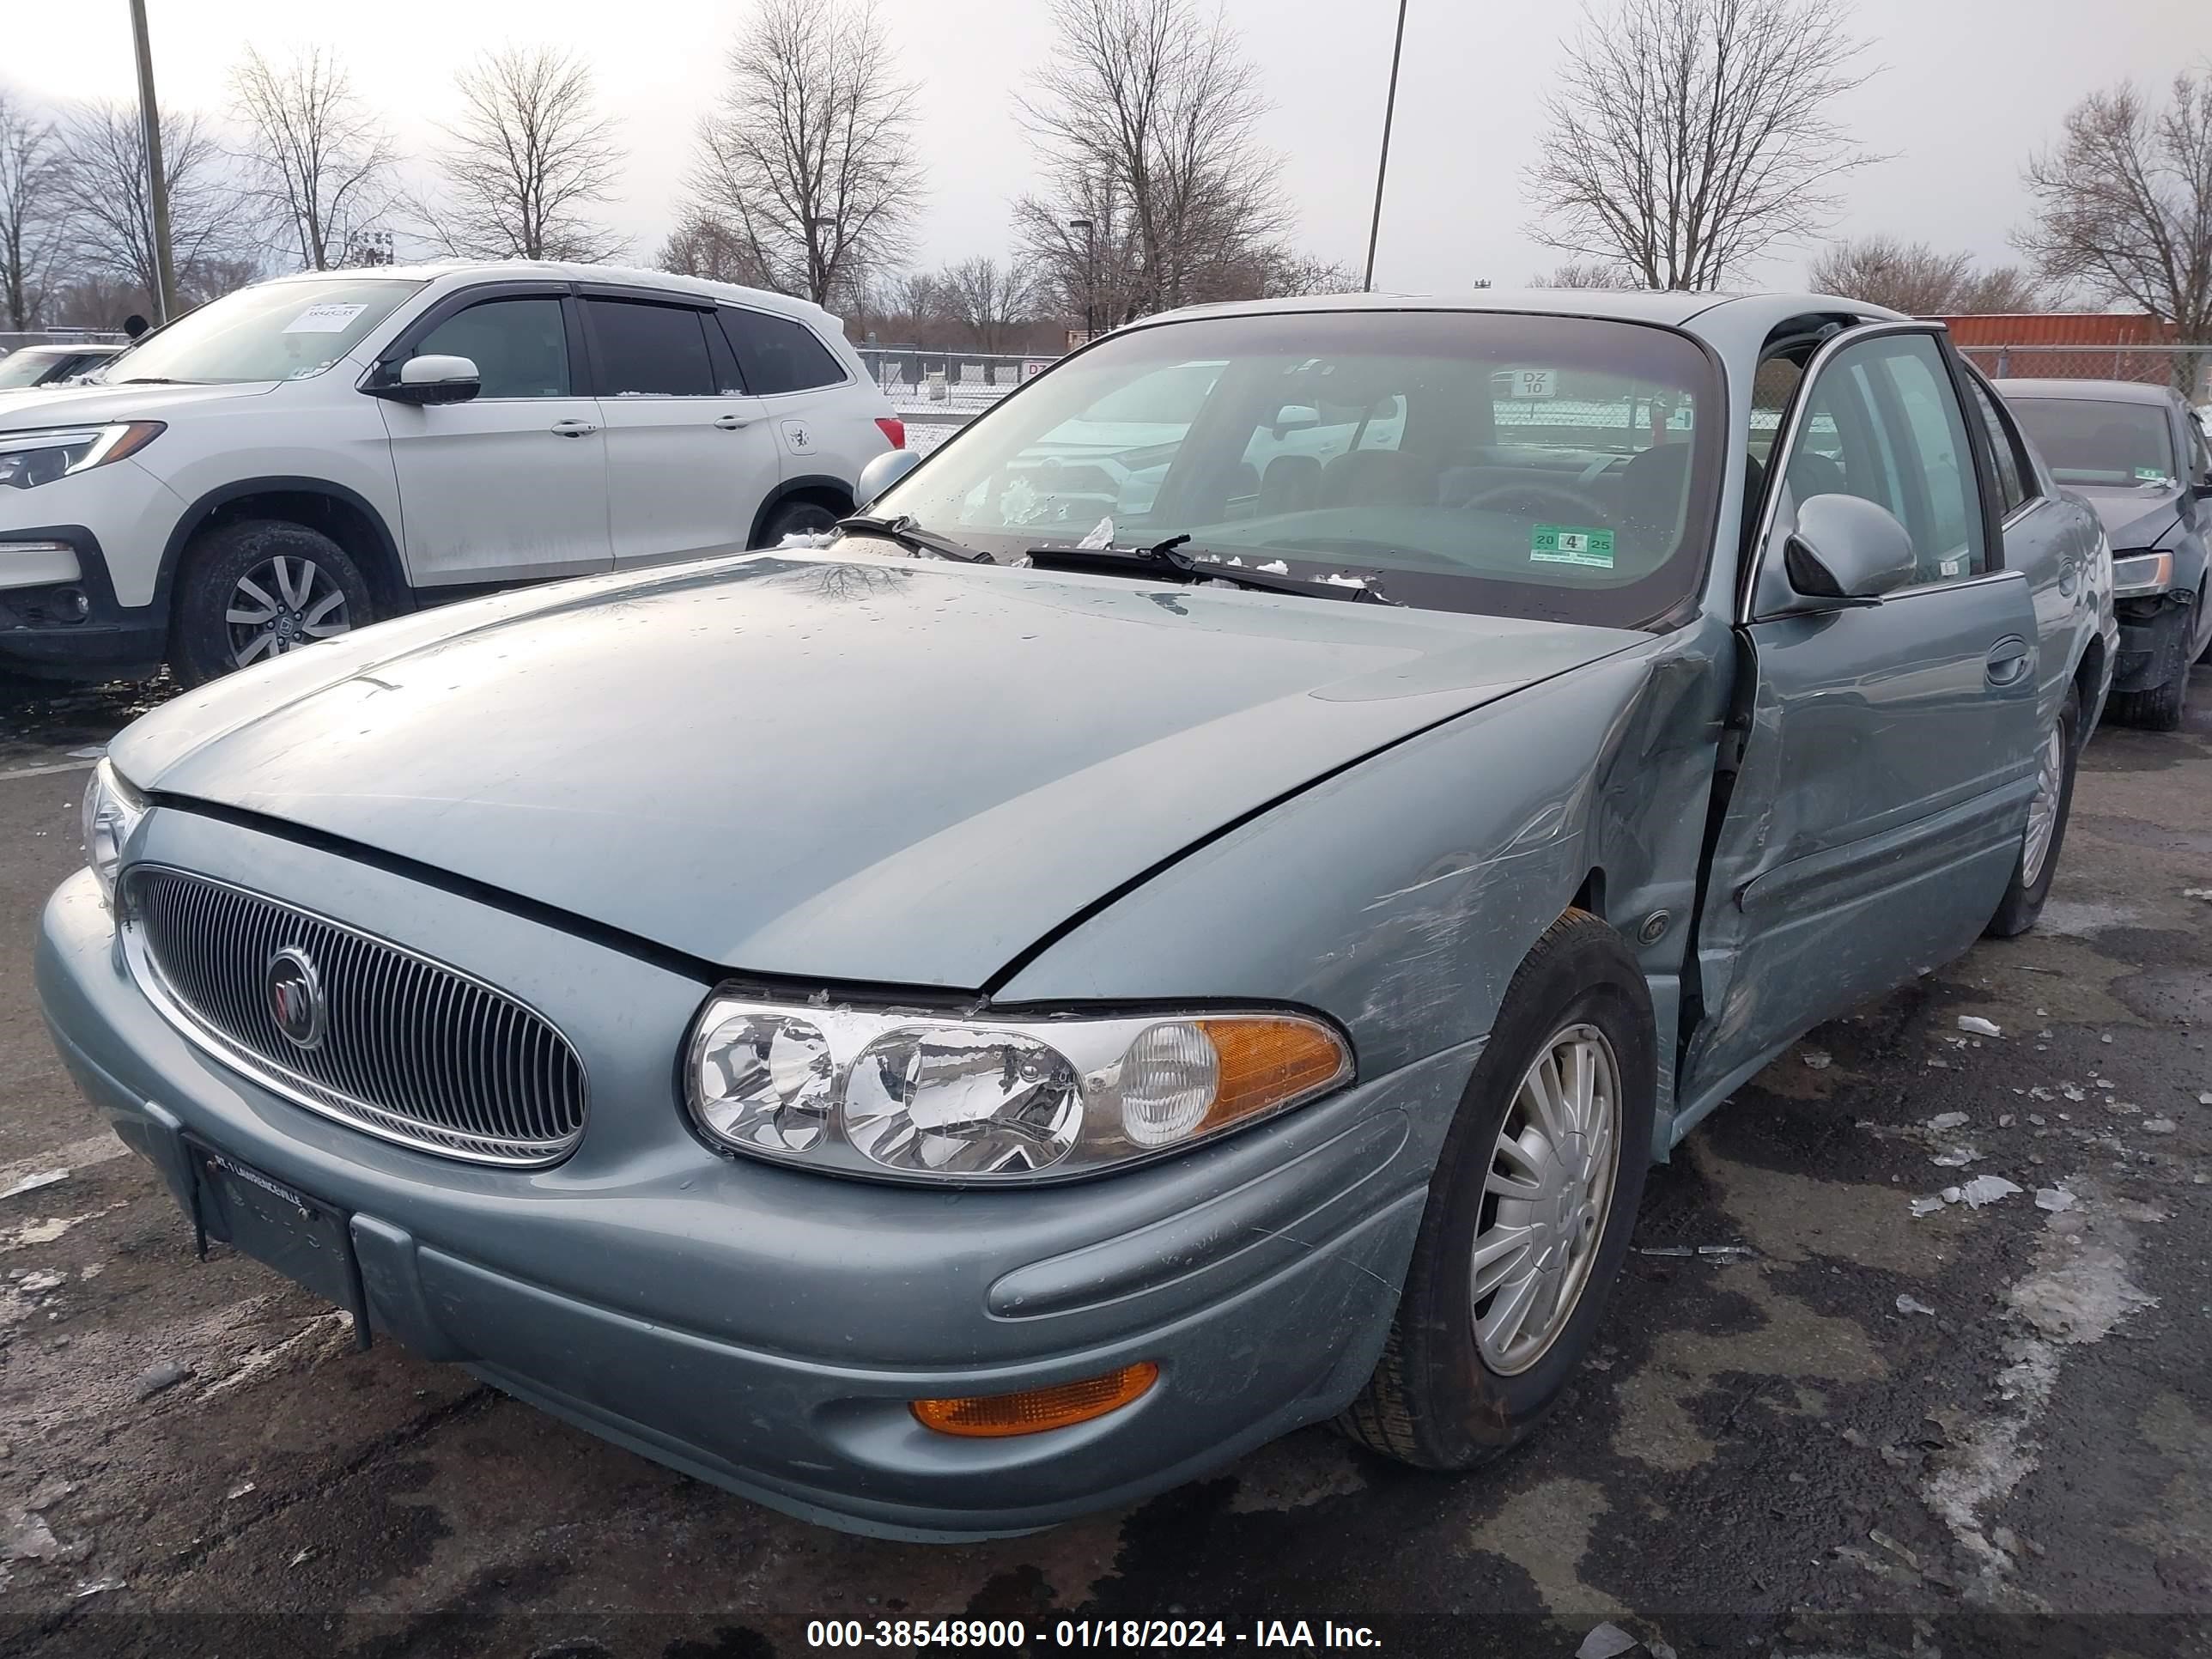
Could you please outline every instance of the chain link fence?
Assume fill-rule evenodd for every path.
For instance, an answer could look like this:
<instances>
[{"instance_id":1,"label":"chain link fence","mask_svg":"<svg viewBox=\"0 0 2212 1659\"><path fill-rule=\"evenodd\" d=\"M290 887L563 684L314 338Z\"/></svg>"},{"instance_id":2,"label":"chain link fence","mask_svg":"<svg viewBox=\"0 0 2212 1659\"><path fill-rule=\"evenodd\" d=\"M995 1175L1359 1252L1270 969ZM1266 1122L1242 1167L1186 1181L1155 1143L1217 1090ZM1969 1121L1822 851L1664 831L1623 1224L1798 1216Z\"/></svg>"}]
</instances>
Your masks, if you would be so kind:
<instances>
[{"instance_id":1,"label":"chain link fence","mask_svg":"<svg viewBox=\"0 0 2212 1659\"><path fill-rule=\"evenodd\" d=\"M2172 386L2195 405L2212 401L2212 344L2166 343L2107 345L2038 343L1960 346L1962 356L1992 379L2021 378L2106 380Z\"/></svg>"},{"instance_id":2,"label":"chain link fence","mask_svg":"<svg viewBox=\"0 0 2212 1659\"><path fill-rule=\"evenodd\" d=\"M1056 360L1051 356L997 354L870 345L858 348L871 374L907 426L908 448L925 454L951 433Z\"/></svg>"}]
</instances>

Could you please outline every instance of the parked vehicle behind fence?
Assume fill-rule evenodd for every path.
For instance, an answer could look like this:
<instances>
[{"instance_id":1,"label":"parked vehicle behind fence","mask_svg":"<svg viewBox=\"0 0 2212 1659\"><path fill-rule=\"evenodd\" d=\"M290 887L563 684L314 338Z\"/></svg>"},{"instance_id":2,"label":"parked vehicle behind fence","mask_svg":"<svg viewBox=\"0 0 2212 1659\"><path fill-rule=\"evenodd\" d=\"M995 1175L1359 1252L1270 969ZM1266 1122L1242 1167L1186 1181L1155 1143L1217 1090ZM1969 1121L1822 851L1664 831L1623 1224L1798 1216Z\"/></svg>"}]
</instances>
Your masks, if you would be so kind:
<instances>
[{"instance_id":1,"label":"parked vehicle behind fence","mask_svg":"<svg viewBox=\"0 0 2212 1659\"><path fill-rule=\"evenodd\" d=\"M2113 550L2115 605L2122 639L2114 673L2112 709L2117 718L2158 730L2175 730L2184 719L2191 665L2212 657L2212 447L2180 394L2165 387L2126 381L2007 380L1996 383L2059 483L2092 503L2104 522Z\"/></svg>"},{"instance_id":2,"label":"parked vehicle behind fence","mask_svg":"<svg viewBox=\"0 0 2212 1659\"><path fill-rule=\"evenodd\" d=\"M647 1455L798 1514L886 1535L941 1539L1016 1533L1174 1486L1297 1425L1326 1420L1413 1465L1463 1469L1528 1436L1592 1345L1650 1164L1808 1027L2039 915L2061 857L2076 758L2103 706L2115 647L2107 544L1936 327L1827 296L1551 292L1293 301L1179 313L1121 330L1010 395L871 501L832 544L491 598L321 646L184 696L118 737L86 796L89 863L47 905L36 969L45 1012L70 1071L204 1232L293 1273L357 1322ZM911 457L883 455L861 489L872 497Z\"/></svg>"},{"instance_id":3,"label":"parked vehicle behind fence","mask_svg":"<svg viewBox=\"0 0 2212 1659\"><path fill-rule=\"evenodd\" d=\"M828 526L848 509L860 469L903 434L832 317L806 302L726 284L599 266L511 262L345 270L287 277L238 291L147 337L87 385L0 398L0 665L45 674L111 678L167 660L188 684L437 599L515 584L733 551Z\"/></svg>"}]
</instances>

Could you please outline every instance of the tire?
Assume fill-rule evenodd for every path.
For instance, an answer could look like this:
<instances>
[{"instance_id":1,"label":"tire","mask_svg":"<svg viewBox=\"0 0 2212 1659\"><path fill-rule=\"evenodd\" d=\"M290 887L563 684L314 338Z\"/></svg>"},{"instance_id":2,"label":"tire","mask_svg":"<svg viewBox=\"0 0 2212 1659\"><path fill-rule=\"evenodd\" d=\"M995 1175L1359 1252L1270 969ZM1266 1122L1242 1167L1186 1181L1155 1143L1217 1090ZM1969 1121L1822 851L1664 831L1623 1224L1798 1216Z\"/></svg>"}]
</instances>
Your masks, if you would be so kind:
<instances>
[{"instance_id":1,"label":"tire","mask_svg":"<svg viewBox=\"0 0 2212 1659\"><path fill-rule=\"evenodd\" d=\"M1990 938L2012 938L2028 932L2040 915L2053 882L2069 819L2080 744L2081 709L2077 689L2069 688L2053 734L2058 742L2055 806L2039 856L2029 868L2035 845L2037 806L2043 801L2046 775L2039 770L2038 794L2006 893L1984 933Z\"/></svg>"},{"instance_id":2,"label":"tire","mask_svg":"<svg viewBox=\"0 0 2212 1659\"><path fill-rule=\"evenodd\" d=\"M172 629L171 665L176 678L188 687L372 623L377 616L367 580L349 556L328 537L300 524L272 520L246 520L204 532L187 548L179 577Z\"/></svg>"},{"instance_id":3,"label":"tire","mask_svg":"<svg viewBox=\"0 0 2212 1659\"><path fill-rule=\"evenodd\" d=\"M1588 912L1570 910L1548 929L1516 972L1440 1155L1403 1291L1381 1360L1362 1394L1336 1421L1340 1431L1381 1453L1422 1468L1455 1470L1471 1468L1521 1443L1557 1403L1594 1336L1629 1243L1649 1163L1656 1099L1656 1034L1648 992L1632 955L1612 928ZM1592 1187L1553 1211L1542 1254L1510 1244L1506 1200L1488 1189L1494 1165L1529 1167L1527 1152L1509 1161L1501 1138L1510 1123L1521 1125L1516 1146L1547 1145L1522 1090L1539 1059L1581 1033L1595 1036L1612 1061L1614 1103L1610 1178L1601 1200ZM1522 1353L1478 1333L1478 1321L1504 1319L1520 1268L1557 1259L1561 1240L1582 1240L1578 1255L1570 1247L1558 1311L1544 1320L1542 1294L1521 1329ZM1503 1267L1502 1283L1477 1297L1476 1242L1485 1235L1506 1253L1481 1271Z\"/></svg>"},{"instance_id":4,"label":"tire","mask_svg":"<svg viewBox=\"0 0 2212 1659\"><path fill-rule=\"evenodd\" d=\"M832 507L815 499L802 498L783 502L768 517L756 546L772 550L789 536L827 533L844 514Z\"/></svg>"},{"instance_id":5,"label":"tire","mask_svg":"<svg viewBox=\"0 0 2212 1659\"><path fill-rule=\"evenodd\" d=\"M2115 718L2124 723L2151 731L2169 732L2180 728L2185 711L2191 665L2185 659L2170 680L2155 686L2113 695L2111 701ZM2194 639L2203 602L2201 592L2193 601L2182 625L2185 641Z\"/></svg>"}]
</instances>

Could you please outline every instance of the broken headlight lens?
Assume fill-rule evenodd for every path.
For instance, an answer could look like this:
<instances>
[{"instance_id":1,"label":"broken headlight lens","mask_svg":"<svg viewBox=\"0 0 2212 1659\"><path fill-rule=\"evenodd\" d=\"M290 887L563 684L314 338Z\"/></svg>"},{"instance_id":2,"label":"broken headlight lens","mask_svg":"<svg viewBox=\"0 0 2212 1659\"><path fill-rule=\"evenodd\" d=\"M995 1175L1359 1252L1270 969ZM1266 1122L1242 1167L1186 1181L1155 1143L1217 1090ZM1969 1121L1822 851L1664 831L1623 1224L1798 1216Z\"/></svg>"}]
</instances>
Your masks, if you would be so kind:
<instances>
[{"instance_id":1,"label":"broken headlight lens","mask_svg":"<svg viewBox=\"0 0 2212 1659\"><path fill-rule=\"evenodd\" d=\"M110 762L103 758L94 768L82 799L82 816L83 842L88 863L100 884L104 897L112 902L125 845L148 809L143 800L117 773Z\"/></svg>"},{"instance_id":2,"label":"broken headlight lens","mask_svg":"<svg viewBox=\"0 0 2212 1659\"><path fill-rule=\"evenodd\" d=\"M701 1012L690 1046L685 1080L690 1115L707 1139L732 1151L852 1174L985 1182L1085 1175L1187 1146L1307 1101L1351 1079L1352 1052L1335 1029L1310 1016L1272 1012L965 1020L876 1010L779 1005L718 994Z\"/></svg>"}]
</instances>

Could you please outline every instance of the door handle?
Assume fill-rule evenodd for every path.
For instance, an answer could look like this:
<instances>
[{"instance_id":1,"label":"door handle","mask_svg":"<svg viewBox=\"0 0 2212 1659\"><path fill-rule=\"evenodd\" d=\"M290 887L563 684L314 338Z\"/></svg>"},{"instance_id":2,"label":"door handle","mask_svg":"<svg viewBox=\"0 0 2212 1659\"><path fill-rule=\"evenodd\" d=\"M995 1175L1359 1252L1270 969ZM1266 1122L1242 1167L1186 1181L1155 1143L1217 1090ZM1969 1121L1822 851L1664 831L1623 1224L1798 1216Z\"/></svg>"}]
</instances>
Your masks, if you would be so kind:
<instances>
[{"instance_id":1,"label":"door handle","mask_svg":"<svg viewBox=\"0 0 2212 1659\"><path fill-rule=\"evenodd\" d=\"M732 431L743 429L752 423L749 418L732 414L725 414L714 420L711 424L718 429Z\"/></svg>"},{"instance_id":2,"label":"door handle","mask_svg":"<svg viewBox=\"0 0 2212 1659\"><path fill-rule=\"evenodd\" d=\"M2016 636L2009 636L1995 644L1985 655L1985 678L1992 687L2008 687L2020 682L2030 671L2032 661L2028 642Z\"/></svg>"},{"instance_id":3,"label":"door handle","mask_svg":"<svg viewBox=\"0 0 2212 1659\"><path fill-rule=\"evenodd\" d=\"M595 424L579 419L564 419L553 424L550 429L554 434L567 438L582 437L594 433L598 428Z\"/></svg>"}]
</instances>

